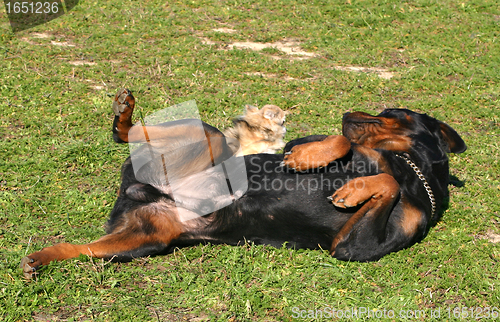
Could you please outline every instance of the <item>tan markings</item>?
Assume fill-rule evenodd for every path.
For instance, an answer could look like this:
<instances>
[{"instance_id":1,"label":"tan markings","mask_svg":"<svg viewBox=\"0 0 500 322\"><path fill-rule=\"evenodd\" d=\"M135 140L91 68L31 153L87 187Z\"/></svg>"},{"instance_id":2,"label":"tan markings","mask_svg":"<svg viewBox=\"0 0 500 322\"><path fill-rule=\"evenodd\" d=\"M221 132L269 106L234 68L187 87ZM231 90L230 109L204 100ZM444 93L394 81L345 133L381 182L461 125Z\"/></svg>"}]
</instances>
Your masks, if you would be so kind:
<instances>
[{"instance_id":1,"label":"tan markings","mask_svg":"<svg viewBox=\"0 0 500 322\"><path fill-rule=\"evenodd\" d=\"M155 207L150 205L146 207L140 208L125 215L127 217L124 221L122 227L117 227L113 233L107 235L92 243L82 246L88 248L86 255L96 257L109 257L115 254L136 249L145 244L160 243L167 245L174 239L178 237L185 230L174 210L160 211L152 209ZM155 231L151 233L144 232L144 225L150 225Z\"/></svg>"},{"instance_id":2,"label":"tan markings","mask_svg":"<svg viewBox=\"0 0 500 322\"><path fill-rule=\"evenodd\" d=\"M349 151L352 145L346 137L338 135L331 135L324 139L323 141L311 142L292 147L291 154L285 156L284 159L285 165L290 168L293 168L298 171L303 171L309 169L325 167L330 163L346 155Z\"/></svg>"},{"instance_id":3,"label":"tan markings","mask_svg":"<svg viewBox=\"0 0 500 322\"><path fill-rule=\"evenodd\" d=\"M215 166L214 152L211 144L210 136L205 132L206 137L208 142L208 148L210 156L210 158L212 166Z\"/></svg>"},{"instance_id":4,"label":"tan markings","mask_svg":"<svg viewBox=\"0 0 500 322\"><path fill-rule=\"evenodd\" d=\"M343 208L352 207L366 202L343 226L339 231L332 242L330 253L334 256L337 245L341 242L346 240L355 226L363 217L368 216L374 218L385 211L389 210L399 193L399 185L393 177L385 173L382 173L374 176L355 178L336 191L332 197L332 201L335 206Z\"/></svg>"},{"instance_id":5,"label":"tan markings","mask_svg":"<svg viewBox=\"0 0 500 322\"><path fill-rule=\"evenodd\" d=\"M153 204L135 210L125 214L121 224L110 234L106 235L94 242L88 244L76 245L64 243L45 248L26 257L21 262L21 266L27 278L31 278L34 273L33 269L42 265L46 265L52 261L58 261L77 257L82 254L98 258L108 258L118 254L137 249L146 244L162 244L167 245L173 240L179 237L186 229L179 220L175 210L159 207Z\"/></svg>"},{"instance_id":6,"label":"tan markings","mask_svg":"<svg viewBox=\"0 0 500 322\"><path fill-rule=\"evenodd\" d=\"M423 215L422 211L417 208L409 203L403 201L403 215L401 223L401 227L403 230L404 234L410 237L416 234L420 225L422 221Z\"/></svg>"},{"instance_id":7,"label":"tan markings","mask_svg":"<svg viewBox=\"0 0 500 322\"><path fill-rule=\"evenodd\" d=\"M393 151L409 151L412 145L412 140L408 136L408 129L406 124L397 119L373 116L363 112L352 112L344 122L345 135L353 142L366 147L374 149L376 148ZM412 123L414 121L409 117L407 116L408 123ZM349 124L355 124L359 126L356 128L350 127ZM370 122L370 120L375 120L378 122Z\"/></svg>"},{"instance_id":8,"label":"tan markings","mask_svg":"<svg viewBox=\"0 0 500 322\"><path fill-rule=\"evenodd\" d=\"M412 143L412 139L404 134L401 135L394 132L389 132L387 133L377 134L367 137L363 143L361 143L363 146L375 149L376 148L392 151L408 151L411 147Z\"/></svg>"},{"instance_id":9,"label":"tan markings","mask_svg":"<svg viewBox=\"0 0 500 322\"><path fill-rule=\"evenodd\" d=\"M179 152L189 148L190 144L207 144L206 153L196 156L191 156L192 160L185 160L185 163L203 163L202 169L206 169L209 166L218 163L220 156L227 157L225 154L229 149L222 133L205 128L204 131L200 131L197 125L189 124L181 124L165 126L135 126L131 128L126 137L126 142L141 143L148 143L149 146L155 149L155 153L167 153L174 149ZM175 155L169 155L169 157L175 157ZM182 142L181 146L178 142ZM196 159L202 159L197 161Z\"/></svg>"},{"instance_id":10,"label":"tan markings","mask_svg":"<svg viewBox=\"0 0 500 322\"><path fill-rule=\"evenodd\" d=\"M179 125L163 126L134 126L130 128L127 134L127 142L134 143L145 143L147 142L154 146L163 146L165 143L164 139L186 139L193 140L193 142L201 141L205 139L204 135L198 130L196 125L188 124L177 124ZM147 133L147 139L144 134L144 133Z\"/></svg>"},{"instance_id":11,"label":"tan markings","mask_svg":"<svg viewBox=\"0 0 500 322\"><path fill-rule=\"evenodd\" d=\"M399 190L399 185L395 179L390 175L385 173L381 173L373 176L361 177L356 178L350 181L336 191L332 196L332 201L335 206L343 208L356 206L370 199L378 200L379 199L391 199L397 197Z\"/></svg>"},{"instance_id":12,"label":"tan markings","mask_svg":"<svg viewBox=\"0 0 500 322\"><path fill-rule=\"evenodd\" d=\"M135 100L133 96L129 90L125 89L120 89L115 96L113 104L113 110L116 116L118 116L118 121L116 125L116 130L118 131L118 135L121 140L128 143L128 133L133 126L132 121L132 116L133 110L135 106Z\"/></svg>"},{"instance_id":13,"label":"tan markings","mask_svg":"<svg viewBox=\"0 0 500 322\"><path fill-rule=\"evenodd\" d=\"M363 155L369 159L369 160L377 165L379 171L392 175L392 171L385 158L383 158L381 154L377 151L371 148L366 147L362 145L357 145L353 146L353 150L355 150Z\"/></svg>"},{"instance_id":14,"label":"tan markings","mask_svg":"<svg viewBox=\"0 0 500 322\"><path fill-rule=\"evenodd\" d=\"M113 103L113 109L115 113L119 118L116 127L120 139L125 142L136 143L148 143L154 146L164 146L166 142L162 139L190 139L194 142L205 140L205 137L201 131L196 131L196 125L188 124L181 124L169 126L133 126L132 120L132 116L135 105L135 99L129 89L118 90ZM209 134L214 135L214 132ZM206 130L204 133L208 134Z\"/></svg>"}]
</instances>

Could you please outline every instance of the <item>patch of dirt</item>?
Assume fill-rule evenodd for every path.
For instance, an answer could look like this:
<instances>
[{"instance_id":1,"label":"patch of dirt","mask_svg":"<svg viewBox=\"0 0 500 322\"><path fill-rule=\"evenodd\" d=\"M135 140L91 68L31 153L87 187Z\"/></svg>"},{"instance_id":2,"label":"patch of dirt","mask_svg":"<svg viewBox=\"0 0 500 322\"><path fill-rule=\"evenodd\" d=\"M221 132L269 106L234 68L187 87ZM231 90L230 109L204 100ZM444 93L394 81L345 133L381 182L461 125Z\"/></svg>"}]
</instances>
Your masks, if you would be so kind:
<instances>
[{"instance_id":1,"label":"patch of dirt","mask_svg":"<svg viewBox=\"0 0 500 322\"><path fill-rule=\"evenodd\" d=\"M68 47L75 47L75 45L70 43L66 41L62 42L55 41L51 41L51 44L55 46Z\"/></svg>"},{"instance_id":2,"label":"patch of dirt","mask_svg":"<svg viewBox=\"0 0 500 322\"><path fill-rule=\"evenodd\" d=\"M196 314L192 314L189 310L181 311L183 310L178 310L177 312L173 310L169 310L169 312L162 312L160 309L150 306L146 308L149 310L151 316L156 320L160 321L183 322L187 321L188 322L199 322L210 321L209 316L203 313Z\"/></svg>"},{"instance_id":3,"label":"patch of dirt","mask_svg":"<svg viewBox=\"0 0 500 322\"><path fill-rule=\"evenodd\" d=\"M15 133L22 130L26 127L25 126L22 122L18 121L10 121L14 123L2 126L0 126L0 138L4 139L8 139L17 137L19 136Z\"/></svg>"},{"instance_id":4,"label":"patch of dirt","mask_svg":"<svg viewBox=\"0 0 500 322\"><path fill-rule=\"evenodd\" d=\"M270 43L262 43L247 41L243 42L221 43L215 42L205 37L201 37L202 43L209 45L220 45L227 49L249 49L255 51L260 51L266 48L275 48L290 56L297 56L296 59L305 59L314 57L319 56L315 53L307 52L303 50L300 46L299 42L291 40L286 40ZM273 58L280 59L282 58L278 56L273 56Z\"/></svg>"},{"instance_id":5,"label":"patch of dirt","mask_svg":"<svg viewBox=\"0 0 500 322\"><path fill-rule=\"evenodd\" d=\"M90 316L88 316L89 312L89 305L81 305L76 306L72 305L64 305L60 307L53 313L47 313L43 310L38 312L34 311L32 314L33 321L67 321L71 318L79 321L83 321L90 320L96 316L97 312L92 313L90 309Z\"/></svg>"},{"instance_id":6,"label":"patch of dirt","mask_svg":"<svg viewBox=\"0 0 500 322\"><path fill-rule=\"evenodd\" d=\"M255 72L246 72L243 74L250 76L257 76L262 77L268 79L273 79L273 78L277 79L281 79L287 81L295 80L304 81L312 81L317 79L317 77L312 75L310 75L311 77L299 79L293 77L287 76L281 76L277 74L273 73Z\"/></svg>"},{"instance_id":7,"label":"patch of dirt","mask_svg":"<svg viewBox=\"0 0 500 322\"><path fill-rule=\"evenodd\" d=\"M33 38L50 38L51 36L50 34L44 33L32 33L31 36Z\"/></svg>"},{"instance_id":8,"label":"patch of dirt","mask_svg":"<svg viewBox=\"0 0 500 322\"><path fill-rule=\"evenodd\" d=\"M37 313L33 313L32 317L34 320L35 321L63 321L67 319L61 318L59 316L52 314Z\"/></svg>"},{"instance_id":9,"label":"patch of dirt","mask_svg":"<svg viewBox=\"0 0 500 322\"><path fill-rule=\"evenodd\" d=\"M230 34L237 33L237 30L231 29L232 28L221 27L223 28L219 28L213 29L213 31L223 33L228 33Z\"/></svg>"},{"instance_id":10,"label":"patch of dirt","mask_svg":"<svg viewBox=\"0 0 500 322\"><path fill-rule=\"evenodd\" d=\"M83 66L81 65L92 66L97 64L95 62L81 61L69 61L68 63L75 66Z\"/></svg>"},{"instance_id":11,"label":"patch of dirt","mask_svg":"<svg viewBox=\"0 0 500 322\"><path fill-rule=\"evenodd\" d=\"M481 239L486 240L492 243L496 244L500 243L500 235L492 231L494 230L488 229L486 233L482 234L478 234L473 236L475 239Z\"/></svg>"},{"instance_id":12,"label":"patch of dirt","mask_svg":"<svg viewBox=\"0 0 500 322\"><path fill-rule=\"evenodd\" d=\"M229 50L233 48L243 49L247 48L252 50L257 51L261 50L265 48L275 48L289 55L303 56L308 57L315 57L318 55L314 53L307 52L301 49L298 42L292 41L285 41L281 42L267 43L245 42L235 42L228 45Z\"/></svg>"},{"instance_id":13,"label":"patch of dirt","mask_svg":"<svg viewBox=\"0 0 500 322\"><path fill-rule=\"evenodd\" d=\"M272 73L254 72L246 72L243 74L250 76L258 76L269 79L274 78L278 78L283 79L287 81L291 80L295 80L295 78L288 76L280 77L279 75Z\"/></svg>"},{"instance_id":14,"label":"patch of dirt","mask_svg":"<svg viewBox=\"0 0 500 322\"><path fill-rule=\"evenodd\" d=\"M497 234L492 231L493 230L488 230L486 234L481 236L479 236L479 238L486 239L490 242L493 243L500 243L500 234Z\"/></svg>"},{"instance_id":15,"label":"patch of dirt","mask_svg":"<svg viewBox=\"0 0 500 322\"><path fill-rule=\"evenodd\" d=\"M41 45L41 44L33 42L33 41L26 37L22 37L21 40L28 43L28 44L33 45Z\"/></svg>"},{"instance_id":16,"label":"patch of dirt","mask_svg":"<svg viewBox=\"0 0 500 322\"><path fill-rule=\"evenodd\" d=\"M20 39L32 45L46 45L46 43L39 43L32 40L41 39L49 39L54 37L57 38L65 38L65 36L61 35L60 36L47 33L39 33L35 32L30 34L26 37L23 37ZM76 47L76 45L68 41L58 41L52 40L51 39L50 44L54 46L67 47Z\"/></svg>"},{"instance_id":17,"label":"patch of dirt","mask_svg":"<svg viewBox=\"0 0 500 322\"><path fill-rule=\"evenodd\" d=\"M411 58L404 48L399 48L395 49L390 49L385 52L385 56L386 56L390 57L384 61L383 66L390 68L393 67L404 67L409 68L410 66L409 67L410 62L413 62Z\"/></svg>"},{"instance_id":18,"label":"patch of dirt","mask_svg":"<svg viewBox=\"0 0 500 322\"><path fill-rule=\"evenodd\" d=\"M356 72L374 73L378 75L380 77L384 79L390 79L394 77L394 73L391 72L386 69L382 68L369 67L355 66L340 66L338 65L333 67L334 69L343 71Z\"/></svg>"},{"instance_id":19,"label":"patch of dirt","mask_svg":"<svg viewBox=\"0 0 500 322\"><path fill-rule=\"evenodd\" d=\"M457 73L450 75L446 76L446 79L451 82L458 82L462 80L464 79L462 78L464 78L462 74L458 74Z\"/></svg>"},{"instance_id":20,"label":"patch of dirt","mask_svg":"<svg viewBox=\"0 0 500 322\"><path fill-rule=\"evenodd\" d=\"M223 47L223 49L249 49L255 51L260 51L267 48L274 48L279 50L286 55L282 56L271 55L272 58L277 59L282 59L286 56L288 59L301 60L320 56L315 53L305 51L300 47L300 43L296 41L288 39L271 43L261 43L248 41L242 42L221 43L213 41L209 38L200 36L202 43L206 45L214 45ZM350 72L357 72L374 73L384 79L390 79L396 75L387 69L382 68L355 66L342 66L338 65L333 67L333 69ZM258 75L267 78L276 78L276 75L256 72L257 73L245 73L248 75ZM215 31L230 33L237 31L227 28L212 29ZM291 80L294 78L290 78L286 80Z\"/></svg>"}]
</instances>

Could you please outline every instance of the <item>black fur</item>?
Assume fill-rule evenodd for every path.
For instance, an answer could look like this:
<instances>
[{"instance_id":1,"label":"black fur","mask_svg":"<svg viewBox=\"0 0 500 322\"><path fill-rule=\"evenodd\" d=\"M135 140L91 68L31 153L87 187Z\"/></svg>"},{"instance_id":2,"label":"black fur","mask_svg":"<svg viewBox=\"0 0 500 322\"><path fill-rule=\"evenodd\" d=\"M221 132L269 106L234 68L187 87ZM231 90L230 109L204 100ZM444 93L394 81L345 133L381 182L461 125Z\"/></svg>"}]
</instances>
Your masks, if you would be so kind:
<instances>
[{"instance_id":1,"label":"black fur","mask_svg":"<svg viewBox=\"0 0 500 322\"><path fill-rule=\"evenodd\" d=\"M267 244L279 247L285 243L290 247L329 249L333 239L343 225L359 207L348 209L336 208L327 198L344 184L357 177L373 176L382 172L379 165L355 148L355 143L347 156L331 163L326 168L300 173L279 166L284 156L265 154L244 156L249 185L248 191L232 204L204 217L196 227L185 233L168 245L151 245L120 256L151 255L168 253L174 246L192 245L201 242L224 243L234 245L249 241L259 244ZM416 174L396 153L404 153L419 167L432 188L438 209L448 195L449 174L447 152L464 152L466 145L452 128L428 116L405 110L386 110L380 116L405 120L409 114L412 121L408 126L412 143L411 150L398 152L379 150L400 187L400 194L392 210L384 217L375 221L362 220L355 227L349 238L338 245L334 255L337 259L363 261L376 260L387 254L409 246L422 239L428 231L431 221L437 219L439 212L431 219L431 208L427 194ZM122 193L116 203L108 223L110 232L119 218L132 209L170 198L153 187L136 181L130 162L126 162L122 170L123 180L121 188ZM427 214L413 237L403 234L400 227L403 214L403 200ZM285 153L296 145L325 139L326 136L319 135L294 140L285 146Z\"/></svg>"}]
</instances>

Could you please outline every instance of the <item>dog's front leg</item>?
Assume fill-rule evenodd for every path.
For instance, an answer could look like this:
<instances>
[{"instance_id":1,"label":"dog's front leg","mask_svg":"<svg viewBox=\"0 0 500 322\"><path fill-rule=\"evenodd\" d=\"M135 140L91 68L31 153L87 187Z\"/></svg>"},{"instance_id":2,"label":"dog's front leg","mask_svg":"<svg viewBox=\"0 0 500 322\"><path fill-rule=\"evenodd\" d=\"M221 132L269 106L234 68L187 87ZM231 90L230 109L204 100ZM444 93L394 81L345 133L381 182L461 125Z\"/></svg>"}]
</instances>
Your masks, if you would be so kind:
<instances>
[{"instance_id":1,"label":"dog's front leg","mask_svg":"<svg viewBox=\"0 0 500 322\"><path fill-rule=\"evenodd\" d=\"M333 241L330 250L332 256L346 260L373 260L378 255L371 253L371 249L385 242L387 224L389 216L393 208L394 204L400 193L399 185L395 179L390 174L382 173L377 175L365 177L359 177L350 181L339 189L329 198L335 206L342 208L348 208L362 205L360 209L354 213L338 232ZM342 248L340 252L338 248Z\"/></svg>"},{"instance_id":2,"label":"dog's front leg","mask_svg":"<svg viewBox=\"0 0 500 322\"><path fill-rule=\"evenodd\" d=\"M338 135L331 135L320 141L306 143L294 146L290 151L285 153L283 164L288 168L292 168L298 171L303 171L316 168L321 168L326 166L332 162L347 155L351 147L351 143L346 137Z\"/></svg>"}]
</instances>

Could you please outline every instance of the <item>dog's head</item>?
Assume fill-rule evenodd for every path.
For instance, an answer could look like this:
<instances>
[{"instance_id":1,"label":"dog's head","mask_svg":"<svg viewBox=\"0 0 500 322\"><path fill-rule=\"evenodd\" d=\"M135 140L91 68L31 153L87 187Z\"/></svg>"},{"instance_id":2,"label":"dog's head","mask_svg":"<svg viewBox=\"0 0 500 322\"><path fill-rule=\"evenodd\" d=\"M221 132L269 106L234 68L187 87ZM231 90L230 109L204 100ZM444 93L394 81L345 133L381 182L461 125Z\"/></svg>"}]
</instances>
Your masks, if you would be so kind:
<instances>
[{"instance_id":1,"label":"dog's head","mask_svg":"<svg viewBox=\"0 0 500 322\"><path fill-rule=\"evenodd\" d=\"M462 139L455 130L448 125L425 114L420 114L404 109L387 109L375 117L366 113L360 112L346 113L343 118L343 135L348 138L351 142L370 148L402 152L418 151L419 149L432 150L436 153L460 153L466 151L466 145Z\"/></svg>"}]
</instances>

